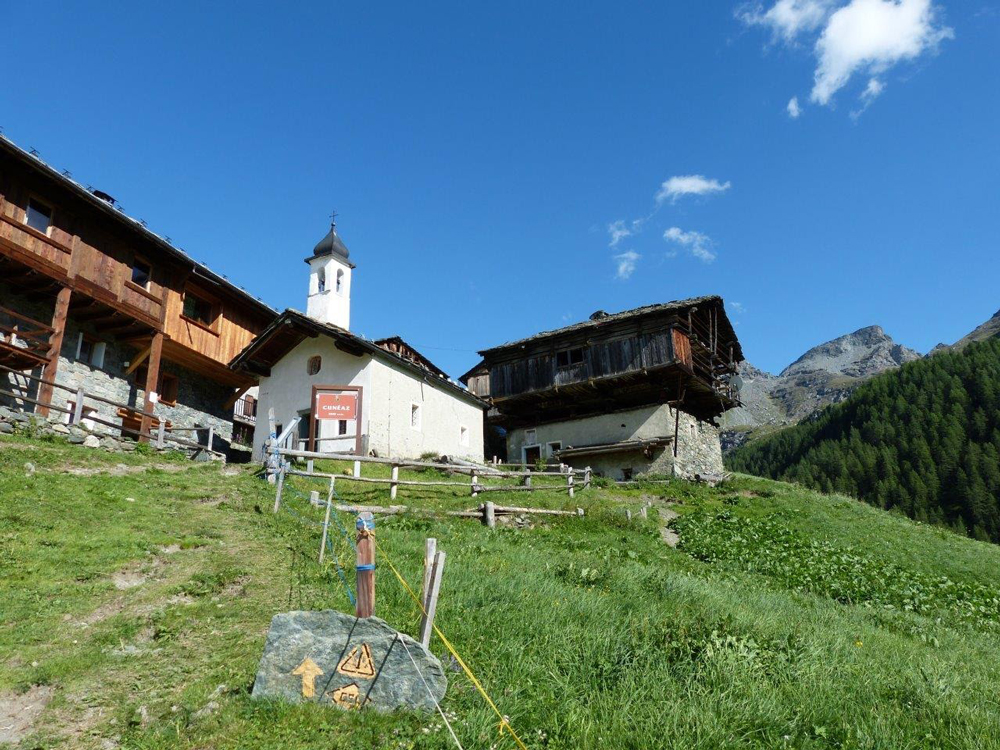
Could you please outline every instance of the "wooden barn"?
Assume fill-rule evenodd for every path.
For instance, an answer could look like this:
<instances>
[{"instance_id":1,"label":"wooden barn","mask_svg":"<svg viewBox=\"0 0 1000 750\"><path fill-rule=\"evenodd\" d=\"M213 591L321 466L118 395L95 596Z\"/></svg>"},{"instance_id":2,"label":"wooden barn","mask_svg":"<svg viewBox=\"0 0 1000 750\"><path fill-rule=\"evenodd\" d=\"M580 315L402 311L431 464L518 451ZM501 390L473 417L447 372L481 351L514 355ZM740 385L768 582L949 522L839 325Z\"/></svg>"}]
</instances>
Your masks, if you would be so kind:
<instances>
[{"instance_id":1,"label":"wooden barn","mask_svg":"<svg viewBox=\"0 0 1000 750\"><path fill-rule=\"evenodd\" d=\"M707 296L642 307L614 314L598 311L585 321L481 351L482 361L461 378L472 392L490 402L489 421L506 432L508 461L529 463L554 460L577 466L591 465L599 473L620 479L647 472L690 476L723 472L716 418L740 402L731 382L743 354L721 297Z\"/></svg>"}]
</instances>

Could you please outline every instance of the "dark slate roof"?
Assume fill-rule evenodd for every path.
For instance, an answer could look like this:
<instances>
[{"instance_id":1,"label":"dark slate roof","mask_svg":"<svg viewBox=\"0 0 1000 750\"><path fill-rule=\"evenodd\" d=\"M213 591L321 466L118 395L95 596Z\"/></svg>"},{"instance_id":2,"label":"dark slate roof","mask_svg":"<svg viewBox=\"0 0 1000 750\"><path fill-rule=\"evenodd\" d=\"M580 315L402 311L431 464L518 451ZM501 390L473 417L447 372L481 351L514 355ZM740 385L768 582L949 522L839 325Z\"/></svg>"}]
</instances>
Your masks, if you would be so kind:
<instances>
[{"instance_id":1,"label":"dark slate roof","mask_svg":"<svg viewBox=\"0 0 1000 750\"><path fill-rule=\"evenodd\" d=\"M359 353L367 353L383 360L400 366L422 376L433 385L439 385L482 408L488 408L488 404L451 379L425 357L412 347L406 346L430 367L392 352L373 342L336 325L320 322L295 309L286 309L240 353L228 364L232 369L254 371L254 362L270 367L308 336L325 335L338 342L338 348ZM275 340L281 337L286 341Z\"/></svg>"},{"instance_id":2,"label":"dark slate roof","mask_svg":"<svg viewBox=\"0 0 1000 750\"><path fill-rule=\"evenodd\" d=\"M267 317L276 315L277 311L264 302L192 258L187 253L171 244L168 238L159 235L148 229L143 222L125 214L115 200L102 191L89 189L45 162L36 154L25 151L4 135L0 134L0 148L24 163L34 168L83 199L93 207L103 212L114 221L135 232L168 254L193 266L195 274L207 279L229 291L246 303L257 313Z\"/></svg>"},{"instance_id":3,"label":"dark slate roof","mask_svg":"<svg viewBox=\"0 0 1000 750\"><path fill-rule=\"evenodd\" d=\"M479 352L483 356L502 350L514 347L519 347L531 342L572 332L580 331L632 318L682 310L702 304L711 303L722 305L723 301L717 294L698 297L644 306L616 313L606 313L600 310L589 319L562 328L541 332L528 337L496 346Z\"/></svg>"},{"instance_id":4,"label":"dark slate roof","mask_svg":"<svg viewBox=\"0 0 1000 750\"><path fill-rule=\"evenodd\" d=\"M338 235L336 231L335 225L331 225L329 232L314 248L312 257L319 257L329 255L337 256L346 261L349 261L349 250Z\"/></svg>"}]
</instances>

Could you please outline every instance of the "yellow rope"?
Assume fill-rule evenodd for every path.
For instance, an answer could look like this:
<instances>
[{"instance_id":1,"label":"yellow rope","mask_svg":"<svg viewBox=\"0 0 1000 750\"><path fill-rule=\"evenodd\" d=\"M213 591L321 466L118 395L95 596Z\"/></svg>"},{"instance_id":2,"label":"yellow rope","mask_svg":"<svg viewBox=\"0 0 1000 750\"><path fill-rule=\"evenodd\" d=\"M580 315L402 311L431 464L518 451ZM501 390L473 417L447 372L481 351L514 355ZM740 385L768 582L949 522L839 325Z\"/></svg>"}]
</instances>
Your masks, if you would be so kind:
<instances>
[{"instance_id":1,"label":"yellow rope","mask_svg":"<svg viewBox=\"0 0 1000 750\"><path fill-rule=\"evenodd\" d=\"M450 642L436 625L432 625L434 631L451 654L462 668L467 676L500 719L500 733L502 734L505 728L522 750L529 750L510 725L507 719L500 711L470 668L461 657ZM423 614L427 614L421 602L412 589L390 560L384 549L379 544L373 533L369 532L376 546L381 552L387 564Z\"/></svg>"}]
</instances>

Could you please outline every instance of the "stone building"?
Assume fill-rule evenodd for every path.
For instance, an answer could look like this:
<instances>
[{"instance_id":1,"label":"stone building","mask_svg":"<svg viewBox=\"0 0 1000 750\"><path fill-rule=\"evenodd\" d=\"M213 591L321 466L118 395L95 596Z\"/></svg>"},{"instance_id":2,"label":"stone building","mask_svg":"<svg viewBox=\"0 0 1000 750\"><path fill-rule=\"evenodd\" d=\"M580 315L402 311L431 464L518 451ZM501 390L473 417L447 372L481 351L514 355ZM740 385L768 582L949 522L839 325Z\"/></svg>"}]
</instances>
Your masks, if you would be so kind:
<instances>
[{"instance_id":1,"label":"stone building","mask_svg":"<svg viewBox=\"0 0 1000 750\"><path fill-rule=\"evenodd\" d=\"M507 458L511 462L559 461L580 468L590 465L598 474L622 480L646 473L689 477L723 473L719 434L715 419L739 402L730 382L743 355L721 297L709 296L643 307L614 314L599 311L585 321L479 352L484 359L461 378L473 393L490 401L489 422L506 433Z\"/></svg>"},{"instance_id":2,"label":"stone building","mask_svg":"<svg viewBox=\"0 0 1000 750\"><path fill-rule=\"evenodd\" d=\"M276 312L124 213L114 198L100 190L88 189L0 135L0 402L36 416L68 422L78 418L86 425L98 424L110 434L146 439L160 426L189 430L183 436L205 441L211 429L215 449L224 451L231 437L234 400L256 380L229 368L227 363L275 318ZM77 410L77 389L85 393Z\"/></svg>"},{"instance_id":3,"label":"stone building","mask_svg":"<svg viewBox=\"0 0 1000 750\"><path fill-rule=\"evenodd\" d=\"M235 371L260 379L253 444L254 456L260 460L270 430L267 417L272 409L278 430L298 416L299 445L319 452L409 458L430 454L483 460L484 403L399 337L370 341L349 331L352 278L355 267L334 226L305 261L309 264L307 314L287 309L230 363Z\"/></svg>"}]
</instances>

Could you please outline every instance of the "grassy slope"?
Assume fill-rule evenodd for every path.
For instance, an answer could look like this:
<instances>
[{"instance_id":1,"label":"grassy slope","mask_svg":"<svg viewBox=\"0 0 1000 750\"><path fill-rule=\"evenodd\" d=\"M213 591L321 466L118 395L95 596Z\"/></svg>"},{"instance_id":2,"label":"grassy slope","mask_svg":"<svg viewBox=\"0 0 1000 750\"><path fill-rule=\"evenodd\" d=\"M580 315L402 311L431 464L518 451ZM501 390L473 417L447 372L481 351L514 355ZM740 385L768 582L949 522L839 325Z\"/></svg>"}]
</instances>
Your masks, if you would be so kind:
<instances>
[{"instance_id":1,"label":"grassy slope","mask_svg":"<svg viewBox=\"0 0 1000 750\"><path fill-rule=\"evenodd\" d=\"M449 556L438 620L531 748L772 747L1000 747L1000 666L997 662L1000 549L907 521L858 503L763 480L741 479L717 490L680 483L625 491L593 490L576 498L589 515L525 528L488 530L471 521L394 518L379 522L380 542L412 583L418 581L423 538L435 535ZM286 514L271 516L272 492L244 470L227 477L214 466L180 464L123 476L67 476L67 465L151 464L154 459L115 457L51 444L0 440L0 693L49 683L55 695L25 747L100 747L108 738L128 748L443 748L453 746L435 716L346 714L323 707L255 703L248 696L271 615L291 608L348 607L334 570L316 565L317 534ZM466 748L512 747L465 678L454 674L444 703ZM682 549L668 549L660 540L656 521L625 523L621 505L638 509L643 494L678 498ZM414 608L384 568L379 577L379 615L411 634L418 620ZM402 489L400 501L467 508L471 498L440 493L419 501ZM530 503L561 507L566 495L538 492ZM352 499L385 497L384 489L349 494ZM142 584L121 591L114 586L117 580ZM308 515L308 506L293 496L295 510Z\"/></svg>"}]
</instances>

